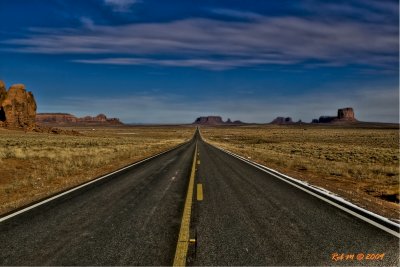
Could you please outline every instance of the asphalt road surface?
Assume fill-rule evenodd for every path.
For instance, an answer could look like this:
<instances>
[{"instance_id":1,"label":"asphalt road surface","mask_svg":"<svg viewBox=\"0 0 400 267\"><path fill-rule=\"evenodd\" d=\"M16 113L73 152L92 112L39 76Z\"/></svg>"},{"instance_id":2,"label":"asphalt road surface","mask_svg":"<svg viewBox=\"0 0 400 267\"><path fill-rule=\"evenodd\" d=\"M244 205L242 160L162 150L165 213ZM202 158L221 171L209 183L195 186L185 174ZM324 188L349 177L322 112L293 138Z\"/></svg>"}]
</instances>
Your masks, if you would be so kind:
<instances>
[{"instance_id":1,"label":"asphalt road surface","mask_svg":"<svg viewBox=\"0 0 400 267\"><path fill-rule=\"evenodd\" d=\"M199 186L195 186L190 231L196 243L189 246L187 265L378 265L387 266L399 264L399 238L384 231L272 176L203 142L197 133L194 139L185 145L89 186L0 223L0 265L169 265L173 263L194 152L197 142L199 163L195 181L196 185L201 184L202 196L197 195ZM378 260L366 259L369 254L380 255Z\"/></svg>"},{"instance_id":2,"label":"asphalt road surface","mask_svg":"<svg viewBox=\"0 0 400 267\"><path fill-rule=\"evenodd\" d=\"M195 145L194 141L177 149L146 162L96 185L67 197L63 197L53 203L36 208L26 213L0 223L0 265L172 265L180 226L182 209L187 189L187 180L189 176Z\"/></svg>"},{"instance_id":3,"label":"asphalt road surface","mask_svg":"<svg viewBox=\"0 0 400 267\"><path fill-rule=\"evenodd\" d=\"M200 162L196 179L202 184L203 201L195 201L194 210L195 214L192 226L197 234L197 246L195 255L189 259L193 265L364 265L397 265L399 261L399 239L392 235L321 200L203 142L199 142ZM370 253L385 253L383 260L357 260L356 256L361 253L366 256ZM331 260L334 253L347 255L347 260ZM350 260L353 253L355 260Z\"/></svg>"}]
</instances>

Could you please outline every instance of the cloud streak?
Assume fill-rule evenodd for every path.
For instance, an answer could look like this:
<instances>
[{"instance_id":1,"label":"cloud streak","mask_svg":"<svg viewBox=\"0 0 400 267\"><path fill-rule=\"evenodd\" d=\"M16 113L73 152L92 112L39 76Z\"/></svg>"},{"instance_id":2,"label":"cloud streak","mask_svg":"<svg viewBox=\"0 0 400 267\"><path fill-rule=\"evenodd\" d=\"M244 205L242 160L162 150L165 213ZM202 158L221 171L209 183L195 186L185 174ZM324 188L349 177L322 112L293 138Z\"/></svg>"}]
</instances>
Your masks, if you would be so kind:
<instances>
[{"instance_id":1,"label":"cloud streak","mask_svg":"<svg viewBox=\"0 0 400 267\"><path fill-rule=\"evenodd\" d=\"M356 64L372 66L387 69L397 69L398 59L398 27L389 23L379 24L347 20L316 19L291 16L275 17L267 17L251 13L217 10L217 12L233 16L249 16L256 19L248 21L225 21L202 18L192 18L163 23L143 23L114 26L91 25L80 29L65 28L61 29L37 29L25 38L4 40L2 44L8 46L5 50L16 52L50 54L71 54L80 58L74 59L75 62L91 64L148 65L200 67L216 70L239 67L272 64L312 64L349 65ZM93 58L81 58L89 55Z\"/></svg>"},{"instance_id":2,"label":"cloud streak","mask_svg":"<svg viewBox=\"0 0 400 267\"><path fill-rule=\"evenodd\" d=\"M240 11L236 10L219 8L214 8L216 9L211 9L211 12L215 14L224 16L229 17L242 19L255 20L261 19L264 17L261 15L253 12L245 11Z\"/></svg>"},{"instance_id":3,"label":"cloud streak","mask_svg":"<svg viewBox=\"0 0 400 267\"><path fill-rule=\"evenodd\" d=\"M128 12L130 11L132 6L137 3L138 3L138 0L104 0L104 4L111 7L112 8L114 12L124 12L122 13Z\"/></svg>"},{"instance_id":4,"label":"cloud streak","mask_svg":"<svg viewBox=\"0 0 400 267\"><path fill-rule=\"evenodd\" d=\"M193 58L195 59L166 59L134 58L104 58L100 59L95 59L89 60L85 59L75 60L71 60L74 62L90 64L124 65L154 65L163 66L186 67L195 67L204 69L215 70L223 70L230 69L238 67L250 66L254 66L266 64L289 64L294 63L294 61L277 59L258 59L254 58L244 59L235 59L235 58L219 60L211 59Z\"/></svg>"}]
</instances>

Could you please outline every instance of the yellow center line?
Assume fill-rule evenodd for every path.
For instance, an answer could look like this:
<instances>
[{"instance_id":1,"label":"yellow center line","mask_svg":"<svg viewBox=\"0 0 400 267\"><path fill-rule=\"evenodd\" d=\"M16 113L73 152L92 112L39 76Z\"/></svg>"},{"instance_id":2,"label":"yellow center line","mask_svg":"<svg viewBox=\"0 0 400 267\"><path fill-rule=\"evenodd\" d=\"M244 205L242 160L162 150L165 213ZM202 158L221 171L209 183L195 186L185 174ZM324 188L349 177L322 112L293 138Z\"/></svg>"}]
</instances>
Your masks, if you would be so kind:
<instances>
[{"instance_id":1,"label":"yellow center line","mask_svg":"<svg viewBox=\"0 0 400 267\"><path fill-rule=\"evenodd\" d=\"M202 201L203 199L203 189L202 184L197 184L197 199L198 201Z\"/></svg>"},{"instance_id":2,"label":"yellow center line","mask_svg":"<svg viewBox=\"0 0 400 267\"><path fill-rule=\"evenodd\" d=\"M189 242L190 242L190 238L189 233L190 227L191 211L193 195L196 166L197 146L197 142L195 149L191 172L188 189L182 218L181 224L175 256L173 266L186 266L186 260Z\"/></svg>"}]
</instances>

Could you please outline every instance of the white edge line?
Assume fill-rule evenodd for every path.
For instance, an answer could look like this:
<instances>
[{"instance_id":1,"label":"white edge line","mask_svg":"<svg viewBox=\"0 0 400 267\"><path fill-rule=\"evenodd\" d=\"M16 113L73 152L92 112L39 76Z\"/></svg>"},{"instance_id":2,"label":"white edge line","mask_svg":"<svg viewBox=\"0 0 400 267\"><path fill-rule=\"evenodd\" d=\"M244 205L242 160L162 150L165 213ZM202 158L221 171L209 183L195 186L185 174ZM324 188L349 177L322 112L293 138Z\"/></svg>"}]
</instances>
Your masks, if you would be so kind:
<instances>
[{"instance_id":1,"label":"white edge line","mask_svg":"<svg viewBox=\"0 0 400 267\"><path fill-rule=\"evenodd\" d=\"M392 230L380 224L357 213L328 199L292 182L287 180L288 179L298 182L311 189L315 190L328 197L333 198L356 209L361 211L397 227L400 227L400 225L393 222L387 218L369 211L360 207L355 205L352 203L334 195L334 194L327 190L326 189L322 190L320 188L311 186L307 183L303 181L296 179L281 173L273 169L267 167L261 164L254 162L234 153L211 144L207 142L207 143L216 148L228 154L237 158L242 161L259 169L267 173L308 193L346 212L367 222L399 238L400 238L400 233ZM276 173L285 177L285 178L279 177ZM329 192L330 194L326 193Z\"/></svg>"},{"instance_id":2,"label":"white edge line","mask_svg":"<svg viewBox=\"0 0 400 267\"><path fill-rule=\"evenodd\" d=\"M149 157L136 162L117 170L90 181L86 182L71 189L44 200L27 207L23 209L17 211L1 218L0 217L0 222L6 221L7 220L15 216L37 207L54 200L77 190L104 179L110 176L118 173L137 165L147 161L178 148L190 142L191 138L189 140L170 149Z\"/></svg>"}]
</instances>

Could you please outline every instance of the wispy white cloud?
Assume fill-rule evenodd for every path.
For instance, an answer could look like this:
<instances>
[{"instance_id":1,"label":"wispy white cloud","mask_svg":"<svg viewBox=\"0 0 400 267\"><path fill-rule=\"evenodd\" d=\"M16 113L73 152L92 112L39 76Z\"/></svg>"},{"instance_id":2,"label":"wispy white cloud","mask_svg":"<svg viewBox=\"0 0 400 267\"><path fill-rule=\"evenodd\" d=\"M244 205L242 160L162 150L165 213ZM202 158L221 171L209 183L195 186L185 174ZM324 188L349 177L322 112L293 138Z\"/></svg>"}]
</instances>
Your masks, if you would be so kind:
<instances>
[{"instance_id":1,"label":"wispy white cloud","mask_svg":"<svg viewBox=\"0 0 400 267\"><path fill-rule=\"evenodd\" d=\"M304 0L299 7L300 9L305 10L313 14L317 14L324 17L339 17L343 20L351 18L358 18L358 20L379 23L387 23L388 20L398 20L399 8L398 1L387 0L383 1L377 0L357 0L335 1Z\"/></svg>"},{"instance_id":2,"label":"wispy white cloud","mask_svg":"<svg viewBox=\"0 0 400 267\"><path fill-rule=\"evenodd\" d=\"M268 17L253 13L226 9L217 9L212 12L226 15L251 19L244 21L227 21L211 19L192 18L168 22L144 23L110 26L93 25L90 20L85 19L81 20L85 26L79 29L36 29L27 37L2 41L8 51L31 53L58 54L73 54L79 56L73 61L81 63L94 64L145 65L182 66L207 68L217 70L238 67L271 64L293 64L302 63L329 66L345 66L351 64L361 64L386 69L397 69L399 40L397 23L377 23L345 19L343 20L288 16L276 17ZM114 3L119 3L121 7L126 7L135 3L135 0L107 0ZM354 7L331 4L330 9L352 9L348 12L358 12ZM388 8L387 5L377 4L379 8ZM84 58L86 54L97 57Z\"/></svg>"},{"instance_id":3,"label":"wispy white cloud","mask_svg":"<svg viewBox=\"0 0 400 267\"><path fill-rule=\"evenodd\" d=\"M80 20L82 24L83 27L89 29L93 29L94 25L94 24L93 20L87 17L81 17Z\"/></svg>"},{"instance_id":4,"label":"wispy white cloud","mask_svg":"<svg viewBox=\"0 0 400 267\"><path fill-rule=\"evenodd\" d=\"M225 9L217 8L215 9L211 9L211 12L215 14L229 17L245 19L253 20L262 19L263 17L262 15L252 12L246 11L242 11L230 9Z\"/></svg>"},{"instance_id":5,"label":"wispy white cloud","mask_svg":"<svg viewBox=\"0 0 400 267\"><path fill-rule=\"evenodd\" d=\"M378 0L356 0L354 1L365 8L373 8L377 11L379 12L388 14L398 16L399 8L399 2L394 0L388 0L384 1Z\"/></svg>"},{"instance_id":6,"label":"wispy white cloud","mask_svg":"<svg viewBox=\"0 0 400 267\"><path fill-rule=\"evenodd\" d=\"M164 66L187 67L194 67L213 70L223 70L235 68L245 66L253 66L265 64L289 64L294 63L294 61L279 59L258 59L254 58L246 59L239 59L235 58L218 60L214 59L204 59L200 58L184 59L161 59L139 58L102 58L100 59L85 59L71 60L74 62L90 64L97 64L120 65L155 65Z\"/></svg>"},{"instance_id":7,"label":"wispy white cloud","mask_svg":"<svg viewBox=\"0 0 400 267\"><path fill-rule=\"evenodd\" d=\"M128 12L130 11L132 6L140 1L138 0L104 0L105 5L107 5L111 7L115 12Z\"/></svg>"}]
</instances>

